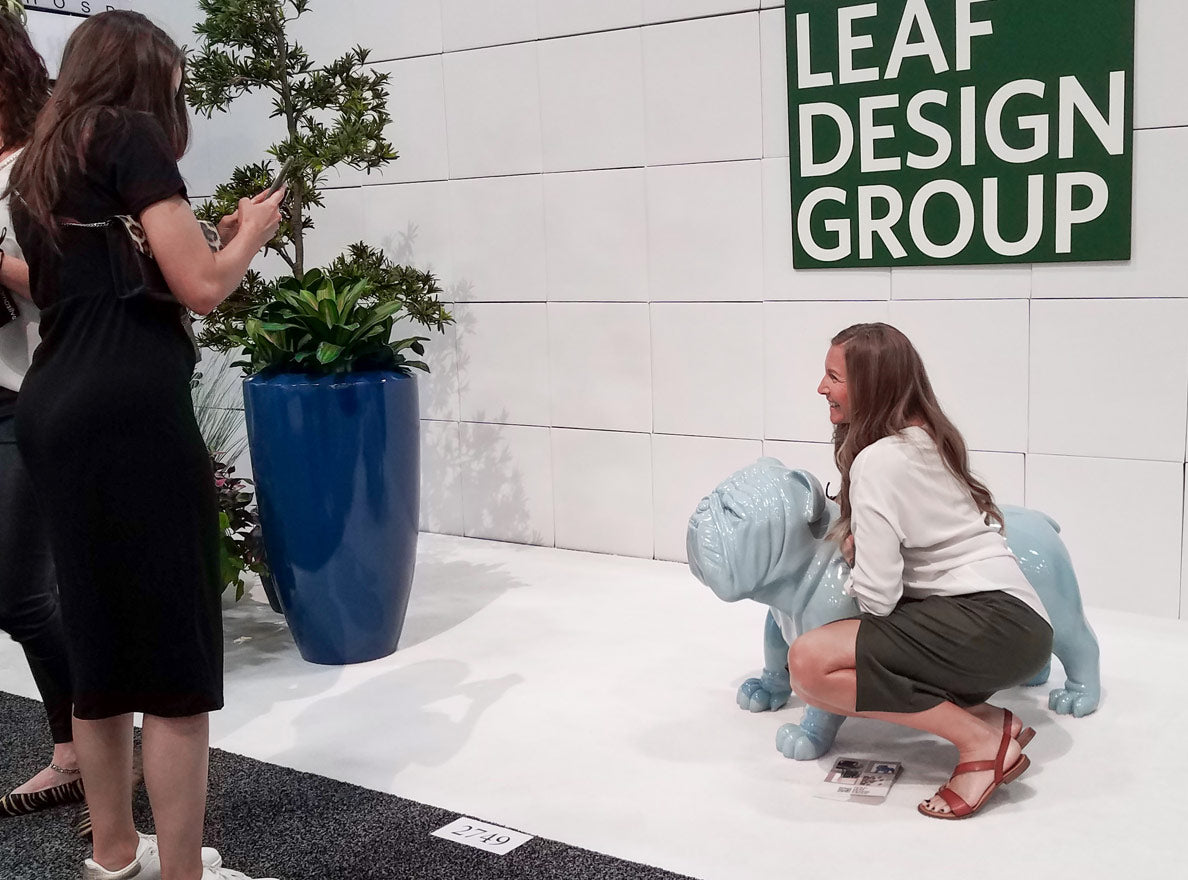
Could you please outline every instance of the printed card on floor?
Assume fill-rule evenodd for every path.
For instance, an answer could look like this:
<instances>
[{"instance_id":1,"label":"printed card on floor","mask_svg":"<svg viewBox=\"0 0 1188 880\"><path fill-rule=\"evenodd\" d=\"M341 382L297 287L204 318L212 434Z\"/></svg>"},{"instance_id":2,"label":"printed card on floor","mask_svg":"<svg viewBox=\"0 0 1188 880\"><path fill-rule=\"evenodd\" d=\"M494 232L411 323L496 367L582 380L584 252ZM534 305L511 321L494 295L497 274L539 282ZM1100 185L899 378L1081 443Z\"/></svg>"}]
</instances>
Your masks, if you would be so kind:
<instances>
[{"instance_id":1,"label":"printed card on floor","mask_svg":"<svg viewBox=\"0 0 1188 880\"><path fill-rule=\"evenodd\" d=\"M433 832L433 836L501 855L508 853L531 839L532 836L467 817L461 817L446 826Z\"/></svg>"},{"instance_id":2,"label":"printed card on floor","mask_svg":"<svg viewBox=\"0 0 1188 880\"><path fill-rule=\"evenodd\" d=\"M875 804L882 803L902 769L901 764L897 762L844 757L836 760L826 777L823 786L816 796L829 799L844 800Z\"/></svg>"}]
</instances>

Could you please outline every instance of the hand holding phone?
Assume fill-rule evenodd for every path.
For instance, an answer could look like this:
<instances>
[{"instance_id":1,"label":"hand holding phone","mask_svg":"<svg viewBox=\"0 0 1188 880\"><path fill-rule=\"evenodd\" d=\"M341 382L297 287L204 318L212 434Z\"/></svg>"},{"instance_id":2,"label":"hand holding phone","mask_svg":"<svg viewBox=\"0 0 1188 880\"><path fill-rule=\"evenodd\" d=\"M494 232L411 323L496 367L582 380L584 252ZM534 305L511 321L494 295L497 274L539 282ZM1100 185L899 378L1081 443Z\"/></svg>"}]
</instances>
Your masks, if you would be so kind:
<instances>
[{"instance_id":1,"label":"hand holding phone","mask_svg":"<svg viewBox=\"0 0 1188 880\"><path fill-rule=\"evenodd\" d=\"M295 157L291 157L284 162L263 198L268 198L275 194L287 180L291 174L296 161Z\"/></svg>"}]
</instances>

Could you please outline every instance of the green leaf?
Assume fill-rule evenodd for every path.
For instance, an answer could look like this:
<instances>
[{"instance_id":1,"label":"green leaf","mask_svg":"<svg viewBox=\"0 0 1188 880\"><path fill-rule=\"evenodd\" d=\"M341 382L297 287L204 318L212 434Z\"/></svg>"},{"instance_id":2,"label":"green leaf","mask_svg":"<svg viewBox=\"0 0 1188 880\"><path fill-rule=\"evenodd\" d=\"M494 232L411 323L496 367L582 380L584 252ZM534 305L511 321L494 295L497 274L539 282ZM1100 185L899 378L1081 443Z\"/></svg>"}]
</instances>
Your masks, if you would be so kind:
<instances>
[{"instance_id":1,"label":"green leaf","mask_svg":"<svg viewBox=\"0 0 1188 880\"><path fill-rule=\"evenodd\" d=\"M327 328L333 328L339 321L339 310L331 287L331 292L328 296L319 299L319 312Z\"/></svg>"},{"instance_id":2,"label":"green leaf","mask_svg":"<svg viewBox=\"0 0 1188 880\"><path fill-rule=\"evenodd\" d=\"M334 345L327 342L323 342L317 347L316 355L318 362L325 365L333 362L338 359L344 350L344 346Z\"/></svg>"},{"instance_id":3,"label":"green leaf","mask_svg":"<svg viewBox=\"0 0 1188 880\"><path fill-rule=\"evenodd\" d=\"M313 314L319 314L319 307L317 297L308 289L303 289L298 295L301 311L308 309L308 313Z\"/></svg>"}]
</instances>

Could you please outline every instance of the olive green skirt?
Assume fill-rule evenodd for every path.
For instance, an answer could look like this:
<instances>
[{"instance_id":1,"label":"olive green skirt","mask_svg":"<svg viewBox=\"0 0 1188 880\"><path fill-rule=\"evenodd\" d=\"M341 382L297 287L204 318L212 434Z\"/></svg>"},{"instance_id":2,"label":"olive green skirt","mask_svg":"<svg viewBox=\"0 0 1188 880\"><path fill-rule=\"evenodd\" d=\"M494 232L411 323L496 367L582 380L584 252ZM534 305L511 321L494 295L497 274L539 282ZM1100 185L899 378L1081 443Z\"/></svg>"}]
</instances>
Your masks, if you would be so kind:
<instances>
[{"instance_id":1,"label":"olive green skirt","mask_svg":"<svg viewBox=\"0 0 1188 880\"><path fill-rule=\"evenodd\" d=\"M909 713L927 710L947 701L965 707L981 704L998 691L1024 683L1039 673L1051 658L1053 631L1043 618L1023 602L1001 591L953 596L932 596L922 600L903 599L887 617L862 614L856 642L856 710Z\"/></svg>"}]
</instances>

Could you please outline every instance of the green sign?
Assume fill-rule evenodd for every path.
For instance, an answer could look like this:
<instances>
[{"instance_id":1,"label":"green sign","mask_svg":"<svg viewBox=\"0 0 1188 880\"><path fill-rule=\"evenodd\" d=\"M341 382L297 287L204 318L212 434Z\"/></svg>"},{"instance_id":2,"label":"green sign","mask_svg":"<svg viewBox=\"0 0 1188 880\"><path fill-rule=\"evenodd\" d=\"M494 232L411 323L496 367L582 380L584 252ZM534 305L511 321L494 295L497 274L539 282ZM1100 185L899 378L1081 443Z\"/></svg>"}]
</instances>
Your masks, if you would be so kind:
<instances>
[{"instance_id":1,"label":"green sign","mask_svg":"<svg viewBox=\"0 0 1188 880\"><path fill-rule=\"evenodd\" d=\"M1134 0L786 0L794 262L797 268L991 264L1130 259L1131 250Z\"/></svg>"}]
</instances>

